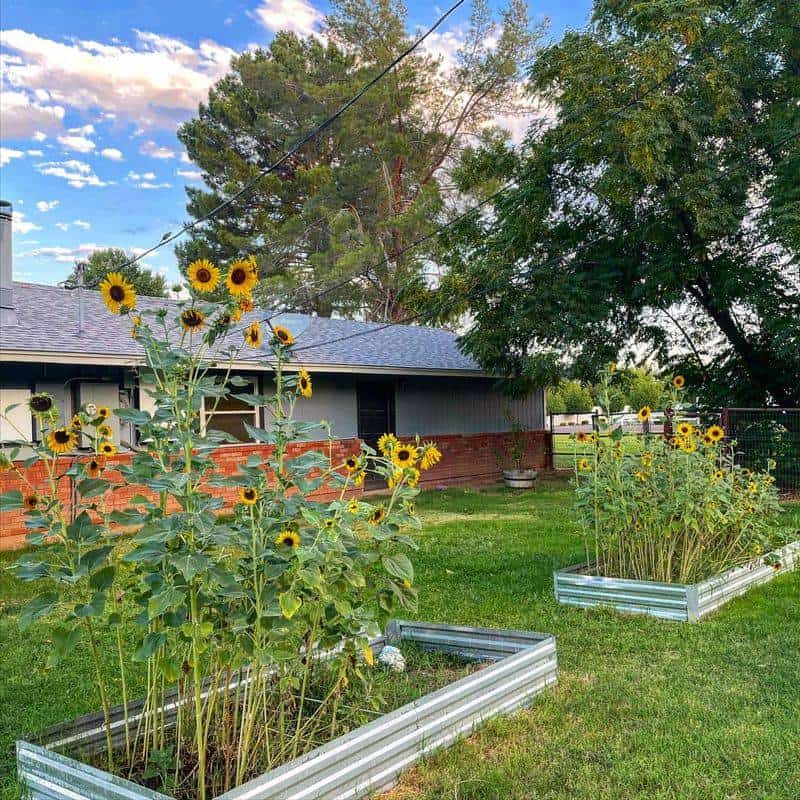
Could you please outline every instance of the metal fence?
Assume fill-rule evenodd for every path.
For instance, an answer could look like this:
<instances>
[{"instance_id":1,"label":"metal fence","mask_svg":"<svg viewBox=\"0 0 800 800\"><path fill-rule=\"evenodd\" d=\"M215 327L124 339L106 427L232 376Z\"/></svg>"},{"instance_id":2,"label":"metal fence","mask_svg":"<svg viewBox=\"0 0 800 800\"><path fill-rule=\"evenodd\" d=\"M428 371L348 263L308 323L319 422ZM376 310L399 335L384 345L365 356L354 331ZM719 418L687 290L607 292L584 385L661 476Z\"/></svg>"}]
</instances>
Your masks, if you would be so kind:
<instances>
[{"instance_id":1,"label":"metal fence","mask_svg":"<svg viewBox=\"0 0 800 800\"><path fill-rule=\"evenodd\" d=\"M735 451L737 463L754 470L765 470L770 460L774 462L774 474L779 492L796 495L800 494L800 408L727 408L722 410L722 424L728 439L735 442Z\"/></svg>"}]
</instances>

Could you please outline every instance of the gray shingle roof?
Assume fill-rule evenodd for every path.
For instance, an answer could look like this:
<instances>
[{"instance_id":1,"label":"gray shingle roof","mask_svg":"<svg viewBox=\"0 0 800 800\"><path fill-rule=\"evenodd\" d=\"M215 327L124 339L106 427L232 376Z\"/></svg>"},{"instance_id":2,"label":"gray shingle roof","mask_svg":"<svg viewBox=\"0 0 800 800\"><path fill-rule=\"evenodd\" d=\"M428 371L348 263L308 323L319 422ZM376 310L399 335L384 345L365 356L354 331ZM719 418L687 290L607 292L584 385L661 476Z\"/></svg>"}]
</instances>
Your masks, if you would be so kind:
<instances>
[{"instance_id":1,"label":"gray shingle roof","mask_svg":"<svg viewBox=\"0 0 800 800\"><path fill-rule=\"evenodd\" d=\"M297 348L305 348L297 354L299 361L317 367L354 367L353 371L374 368L436 372L463 371L482 374L477 364L459 350L455 335L445 330L417 326L397 325L384 329L380 323L367 323L294 314L282 314L274 320L295 332ZM83 335L78 333L78 293L54 286L24 283L14 283L14 302L19 324L0 328L0 360L5 350L40 355L45 362L47 354L107 357L116 361L129 357L133 363L142 357L142 347L130 336L130 322L107 312L98 291L83 291ZM138 305L141 310L175 306L175 301L140 297ZM266 315L262 310L244 316L242 326Z\"/></svg>"}]
</instances>

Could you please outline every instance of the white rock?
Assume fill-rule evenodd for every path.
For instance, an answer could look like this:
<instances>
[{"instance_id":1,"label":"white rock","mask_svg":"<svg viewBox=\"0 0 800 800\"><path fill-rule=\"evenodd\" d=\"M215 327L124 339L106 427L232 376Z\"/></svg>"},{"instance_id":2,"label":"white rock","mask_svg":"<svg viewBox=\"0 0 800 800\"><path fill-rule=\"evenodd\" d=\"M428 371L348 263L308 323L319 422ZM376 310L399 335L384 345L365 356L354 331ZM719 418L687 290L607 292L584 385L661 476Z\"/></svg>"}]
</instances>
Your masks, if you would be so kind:
<instances>
[{"instance_id":1,"label":"white rock","mask_svg":"<svg viewBox=\"0 0 800 800\"><path fill-rule=\"evenodd\" d=\"M393 646L387 645L381 651L378 657L378 661L394 672L400 673L405 671L406 666L404 657L401 651L397 648Z\"/></svg>"}]
</instances>

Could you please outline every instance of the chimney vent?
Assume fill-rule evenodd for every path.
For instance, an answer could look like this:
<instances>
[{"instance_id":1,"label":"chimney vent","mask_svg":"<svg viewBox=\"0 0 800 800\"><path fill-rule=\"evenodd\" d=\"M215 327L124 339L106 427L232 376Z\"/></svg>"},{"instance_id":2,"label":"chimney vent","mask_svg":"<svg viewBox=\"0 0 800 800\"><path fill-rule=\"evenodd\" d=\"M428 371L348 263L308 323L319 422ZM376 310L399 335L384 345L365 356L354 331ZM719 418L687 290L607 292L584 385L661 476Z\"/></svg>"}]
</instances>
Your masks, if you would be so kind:
<instances>
[{"instance_id":1,"label":"chimney vent","mask_svg":"<svg viewBox=\"0 0 800 800\"><path fill-rule=\"evenodd\" d=\"M13 290L12 237L12 218L13 210L10 202L0 200L0 326L11 326L19 324L14 305Z\"/></svg>"}]
</instances>

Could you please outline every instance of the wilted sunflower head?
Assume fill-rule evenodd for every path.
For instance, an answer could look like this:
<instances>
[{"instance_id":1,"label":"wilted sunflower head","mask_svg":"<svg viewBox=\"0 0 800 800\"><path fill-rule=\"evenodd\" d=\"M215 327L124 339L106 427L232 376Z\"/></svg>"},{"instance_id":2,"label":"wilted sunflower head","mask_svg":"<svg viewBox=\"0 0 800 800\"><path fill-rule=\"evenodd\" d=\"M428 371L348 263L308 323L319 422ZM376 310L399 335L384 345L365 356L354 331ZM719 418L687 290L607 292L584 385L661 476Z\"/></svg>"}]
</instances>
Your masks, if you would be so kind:
<instances>
[{"instance_id":1,"label":"wilted sunflower head","mask_svg":"<svg viewBox=\"0 0 800 800\"><path fill-rule=\"evenodd\" d=\"M39 496L34 492L25 495L23 502L25 509L31 511L36 509L38 505L39 501Z\"/></svg>"},{"instance_id":2,"label":"wilted sunflower head","mask_svg":"<svg viewBox=\"0 0 800 800\"><path fill-rule=\"evenodd\" d=\"M238 306L243 313L248 313L253 311L255 307L253 300L249 297L243 297L238 301Z\"/></svg>"},{"instance_id":3,"label":"wilted sunflower head","mask_svg":"<svg viewBox=\"0 0 800 800\"><path fill-rule=\"evenodd\" d=\"M247 327L244 334L245 341L248 346L255 348L259 348L263 341L263 334L259 323L256 321Z\"/></svg>"},{"instance_id":4,"label":"wilted sunflower head","mask_svg":"<svg viewBox=\"0 0 800 800\"><path fill-rule=\"evenodd\" d=\"M280 325L273 325L273 335L275 340L280 344L284 346L291 346L294 342L294 336L288 329Z\"/></svg>"},{"instance_id":5,"label":"wilted sunflower head","mask_svg":"<svg viewBox=\"0 0 800 800\"><path fill-rule=\"evenodd\" d=\"M239 498L242 503L246 505L253 505L258 501L259 495L257 489L250 487L241 487L239 490Z\"/></svg>"},{"instance_id":6,"label":"wilted sunflower head","mask_svg":"<svg viewBox=\"0 0 800 800\"><path fill-rule=\"evenodd\" d=\"M71 428L62 427L53 429L49 431L46 438L47 446L53 453L60 454L66 453L72 451L77 446L78 438L76 432Z\"/></svg>"},{"instance_id":7,"label":"wilted sunflower head","mask_svg":"<svg viewBox=\"0 0 800 800\"><path fill-rule=\"evenodd\" d=\"M420 468L423 470L427 470L433 467L441 461L442 455L437 446L432 442L423 443L423 454L420 463Z\"/></svg>"},{"instance_id":8,"label":"wilted sunflower head","mask_svg":"<svg viewBox=\"0 0 800 800\"><path fill-rule=\"evenodd\" d=\"M86 464L86 474L91 478L98 478L102 473L105 463L102 457L97 456L91 458Z\"/></svg>"},{"instance_id":9,"label":"wilted sunflower head","mask_svg":"<svg viewBox=\"0 0 800 800\"><path fill-rule=\"evenodd\" d=\"M253 259L247 259L234 262L230 267L226 279L226 284L230 294L236 297L249 297L258 280L257 268Z\"/></svg>"},{"instance_id":10,"label":"wilted sunflower head","mask_svg":"<svg viewBox=\"0 0 800 800\"><path fill-rule=\"evenodd\" d=\"M123 309L130 309L136 306L136 294L133 285L120 273L116 272L112 272L107 274L106 278L100 283L100 289L104 302L112 313L119 314Z\"/></svg>"},{"instance_id":11,"label":"wilted sunflower head","mask_svg":"<svg viewBox=\"0 0 800 800\"><path fill-rule=\"evenodd\" d=\"M288 546L292 548L297 548L300 544L300 537L297 532L290 530L282 530L275 539L275 544L279 546Z\"/></svg>"},{"instance_id":12,"label":"wilted sunflower head","mask_svg":"<svg viewBox=\"0 0 800 800\"><path fill-rule=\"evenodd\" d=\"M208 293L214 291L218 286L220 279L220 270L207 259L198 259L190 264L187 270L187 274L191 285L195 291Z\"/></svg>"},{"instance_id":13,"label":"wilted sunflower head","mask_svg":"<svg viewBox=\"0 0 800 800\"><path fill-rule=\"evenodd\" d=\"M41 416L49 413L54 408L54 398L50 393L40 392L31 395L28 401L28 405L31 411L35 414Z\"/></svg>"},{"instance_id":14,"label":"wilted sunflower head","mask_svg":"<svg viewBox=\"0 0 800 800\"><path fill-rule=\"evenodd\" d=\"M368 520L370 524L377 525L381 523L385 517L385 511L383 507L377 507L371 512Z\"/></svg>"},{"instance_id":15,"label":"wilted sunflower head","mask_svg":"<svg viewBox=\"0 0 800 800\"><path fill-rule=\"evenodd\" d=\"M193 308L189 308L182 311L180 317L181 324L185 331L193 332L202 329L205 324L205 316L197 309Z\"/></svg>"},{"instance_id":16,"label":"wilted sunflower head","mask_svg":"<svg viewBox=\"0 0 800 800\"><path fill-rule=\"evenodd\" d=\"M310 374L305 369L301 369L298 374L297 383L298 390L301 396L309 399L312 395L312 384Z\"/></svg>"}]
</instances>

